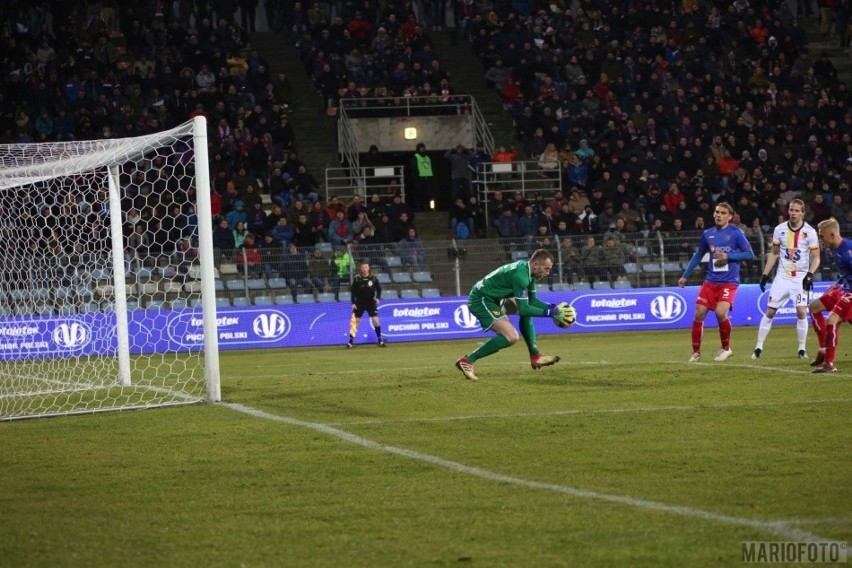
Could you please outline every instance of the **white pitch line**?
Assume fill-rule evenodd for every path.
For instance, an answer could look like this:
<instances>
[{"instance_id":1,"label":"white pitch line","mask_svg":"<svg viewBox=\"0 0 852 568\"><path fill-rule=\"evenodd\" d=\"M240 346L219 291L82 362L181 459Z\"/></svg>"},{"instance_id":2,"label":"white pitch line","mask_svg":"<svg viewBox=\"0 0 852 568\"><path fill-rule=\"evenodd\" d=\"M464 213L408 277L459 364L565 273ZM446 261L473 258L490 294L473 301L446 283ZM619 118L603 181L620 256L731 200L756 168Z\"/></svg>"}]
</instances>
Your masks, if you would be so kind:
<instances>
[{"instance_id":1,"label":"white pitch line","mask_svg":"<svg viewBox=\"0 0 852 568\"><path fill-rule=\"evenodd\" d=\"M502 419L572 415L611 414L645 413L675 411L696 411L785 406L815 404L832 404L852 402L852 398L839 398L837 399L821 399L782 401L754 402L699 405L679 405L625 408L593 409L572 409L523 413L503 413L416 418L395 420L391 419L383 420L358 420L342 422L330 422L326 425L337 426L353 426L383 424L466 421L481 419Z\"/></svg>"},{"instance_id":2,"label":"white pitch line","mask_svg":"<svg viewBox=\"0 0 852 568\"><path fill-rule=\"evenodd\" d=\"M554 483L540 482L507 475L445 459L435 456L370 440L324 424L304 421L288 417L271 414L267 412L237 403L221 403L228 408L258 418L305 428L328 435L359 446L392 454L457 472L496 482L508 484L529 489L548 491L585 499L608 502L649 511L660 512L733 526L746 527L791 540L800 541L823 542L830 540L777 522L770 522L727 515L690 507L674 505L626 496L602 493Z\"/></svg>"}]
</instances>

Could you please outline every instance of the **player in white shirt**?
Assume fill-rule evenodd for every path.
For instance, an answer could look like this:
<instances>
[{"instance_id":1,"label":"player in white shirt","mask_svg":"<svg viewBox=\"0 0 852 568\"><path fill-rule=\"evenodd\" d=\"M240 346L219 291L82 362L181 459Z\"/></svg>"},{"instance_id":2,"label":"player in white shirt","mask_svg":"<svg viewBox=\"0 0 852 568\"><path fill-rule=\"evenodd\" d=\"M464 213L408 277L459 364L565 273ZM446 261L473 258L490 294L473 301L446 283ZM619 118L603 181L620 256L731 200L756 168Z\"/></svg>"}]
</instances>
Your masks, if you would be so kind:
<instances>
[{"instance_id":1,"label":"player in white shirt","mask_svg":"<svg viewBox=\"0 0 852 568\"><path fill-rule=\"evenodd\" d=\"M813 284L813 274L820 266L820 251L819 238L816 230L804 221L805 207L802 199L793 199L788 206L788 222L779 224L774 230L771 249L767 256L760 283L761 291L765 291L772 270L778 260L778 268L770 289L766 314L761 318L756 345L751 358L757 359L761 357L765 340L771 329L773 317L779 308L792 301L796 308L797 322L798 355L800 359L806 359L807 355L805 347L808 329L807 314L808 294Z\"/></svg>"}]
</instances>

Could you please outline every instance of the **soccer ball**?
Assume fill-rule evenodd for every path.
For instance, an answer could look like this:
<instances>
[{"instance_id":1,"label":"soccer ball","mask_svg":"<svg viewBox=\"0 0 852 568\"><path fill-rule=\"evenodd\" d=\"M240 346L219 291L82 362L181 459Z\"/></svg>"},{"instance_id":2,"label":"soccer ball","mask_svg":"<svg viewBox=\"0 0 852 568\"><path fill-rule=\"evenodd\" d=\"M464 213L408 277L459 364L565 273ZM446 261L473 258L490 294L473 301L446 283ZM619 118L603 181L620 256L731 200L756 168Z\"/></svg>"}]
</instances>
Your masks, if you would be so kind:
<instances>
[{"instance_id":1,"label":"soccer ball","mask_svg":"<svg viewBox=\"0 0 852 568\"><path fill-rule=\"evenodd\" d=\"M561 328L567 328L571 326L575 323L576 319L576 312L574 308L569 306L564 316L561 320L554 320L557 326Z\"/></svg>"}]
</instances>

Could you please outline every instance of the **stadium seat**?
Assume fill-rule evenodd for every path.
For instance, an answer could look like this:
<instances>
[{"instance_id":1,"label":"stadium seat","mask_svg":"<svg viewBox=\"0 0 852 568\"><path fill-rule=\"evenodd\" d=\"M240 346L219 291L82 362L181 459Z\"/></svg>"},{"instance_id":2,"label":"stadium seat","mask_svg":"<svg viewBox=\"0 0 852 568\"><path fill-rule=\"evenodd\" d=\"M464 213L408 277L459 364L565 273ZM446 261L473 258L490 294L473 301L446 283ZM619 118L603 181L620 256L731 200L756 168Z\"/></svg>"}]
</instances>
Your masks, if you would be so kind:
<instances>
[{"instance_id":1,"label":"stadium seat","mask_svg":"<svg viewBox=\"0 0 852 568\"><path fill-rule=\"evenodd\" d=\"M79 285L76 289L76 293L79 298L84 301L91 301L93 297L93 291L89 286L85 285Z\"/></svg>"},{"instance_id":2,"label":"stadium seat","mask_svg":"<svg viewBox=\"0 0 852 568\"><path fill-rule=\"evenodd\" d=\"M662 269L659 263L644 263L642 266L642 271L646 273L661 273Z\"/></svg>"},{"instance_id":3,"label":"stadium seat","mask_svg":"<svg viewBox=\"0 0 852 568\"><path fill-rule=\"evenodd\" d=\"M675 272L679 273L682 272L682 268L679 262L670 261L663 264L663 270L667 272Z\"/></svg>"},{"instance_id":4,"label":"stadium seat","mask_svg":"<svg viewBox=\"0 0 852 568\"><path fill-rule=\"evenodd\" d=\"M412 275L413 281L419 283L430 283L433 281L431 273L427 271L415 271Z\"/></svg>"},{"instance_id":5,"label":"stadium seat","mask_svg":"<svg viewBox=\"0 0 852 568\"><path fill-rule=\"evenodd\" d=\"M437 288L424 288L421 292L422 298L437 298L441 296L440 290Z\"/></svg>"},{"instance_id":6,"label":"stadium seat","mask_svg":"<svg viewBox=\"0 0 852 568\"><path fill-rule=\"evenodd\" d=\"M296 295L296 303L302 304L305 303L315 303L316 299L312 293L300 293Z\"/></svg>"},{"instance_id":7,"label":"stadium seat","mask_svg":"<svg viewBox=\"0 0 852 568\"><path fill-rule=\"evenodd\" d=\"M405 299L409 299L420 298L420 294L418 290L414 289L404 289L400 291L400 298Z\"/></svg>"},{"instance_id":8,"label":"stadium seat","mask_svg":"<svg viewBox=\"0 0 852 568\"><path fill-rule=\"evenodd\" d=\"M251 302L249 298L244 296L240 296L233 299L233 306L238 307L246 307L251 305Z\"/></svg>"},{"instance_id":9,"label":"stadium seat","mask_svg":"<svg viewBox=\"0 0 852 568\"><path fill-rule=\"evenodd\" d=\"M391 284L391 277L388 273L380 272L376 274L376 276L381 285L386 285Z\"/></svg>"},{"instance_id":10,"label":"stadium seat","mask_svg":"<svg viewBox=\"0 0 852 568\"><path fill-rule=\"evenodd\" d=\"M58 312L59 315L75 315L77 312L74 305L68 304L64 304L59 307Z\"/></svg>"},{"instance_id":11,"label":"stadium seat","mask_svg":"<svg viewBox=\"0 0 852 568\"><path fill-rule=\"evenodd\" d=\"M324 292L318 294L316 300L317 302L321 303L336 302L335 295L330 292Z\"/></svg>"},{"instance_id":12,"label":"stadium seat","mask_svg":"<svg viewBox=\"0 0 852 568\"><path fill-rule=\"evenodd\" d=\"M525 251L513 251L511 255L511 259L514 261L527 259L529 256L527 252Z\"/></svg>"},{"instance_id":13,"label":"stadium seat","mask_svg":"<svg viewBox=\"0 0 852 568\"><path fill-rule=\"evenodd\" d=\"M265 290L267 287L266 281L261 278L252 278L248 280L248 290Z\"/></svg>"},{"instance_id":14,"label":"stadium seat","mask_svg":"<svg viewBox=\"0 0 852 568\"><path fill-rule=\"evenodd\" d=\"M72 294L71 288L64 286L58 286L54 291L54 298L62 300L69 298ZM0 301L6 301L6 296L4 292L0 292L1 296Z\"/></svg>"},{"instance_id":15,"label":"stadium seat","mask_svg":"<svg viewBox=\"0 0 852 568\"><path fill-rule=\"evenodd\" d=\"M172 310L182 310L187 308L187 300L183 299L176 299L171 301L170 306Z\"/></svg>"},{"instance_id":16,"label":"stadium seat","mask_svg":"<svg viewBox=\"0 0 852 568\"><path fill-rule=\"evenodd\" d=\"M99 307L97 303L93 302L86 302L81 305L79 312L82 313L95 313L99 311Z\"/></svg>"},{"instance_id":17,"label":"stadium seat","mask_svg":"<svg viewBox=\"0 0 852 568\"><path fill-rule=\"evenodd\" d=\"M571 289L575 291L580 291L591 290L592 288L591 284L588 282L578 282L571 285Z\"/></svg>"},{"instance_id":18,"label":"stadium seat","mask_svg":"<svg viewBox=\"0 0 852 568\"><path fill-rule=\"evenodd\" d=\"M38 302L42 302L46 301L50 299L51 293L50 289L46 288L37 288L31 291L30 296L32 300Z\"/></svg>"},{"instance_id":19,"label":"stadium seat","mask_svg":"<svg viewBox=\"0 0 852 568\"><path fill-rule=\"evenodd\" d=\"M628 280L618 280L613 283L612 287L615 289L627 289L632 288L632 283Z\"/></svg>"},{"instance_id":20,"label":"stadium seat","mask_svg":"<svg viewBox=\"0 0 852 568\"><path fill-rule=\"evenodd\" d=\"M143 295L147 295L149 296L155 294L159 291L159 286L157 282L152 282L148 281L137 284L137 292L140 296Z\"/></svg>"},{"instance_id":21,"label":"stadium seat","mask_svg":"<svg viewBox=\"0 0 852 568\"><path fill-rule=\"evenodd\" d=\"M612 289L612 284L608 281L598 281L594 282L593 287L596 290L601 290Z\"/></svg>"},{"instance_id":22,"label":"stadium seat","mask_svg":"<svg viewBox=\"0 0 852 568\"><path fill-rule=\"evenodd\" d=\"M216 306L219 307L230 307L231 305L230 299L227 297L217 297L216 300Z\"/></svg>"},{"instance_id":23,"label":"stadium seat","mask_svg":"<svg viewBox=\"0 0 852 568\"><path fill-rule=\"evenodd\" d=\"M331 254L333 251L333 247L331 243L327 242L320 242L315 245L316 250L318 250L325 254Z\"/></svg>"},{"instance_id":24,"label":"stadium seat","mask_svg":"<svg viewBox=\"0 0 852 568\"><path fill-rule=\"evenodd\" d=\"M136 311L140 309L140 305L139 302L135 301L129 301L126 303L126 307L127 311Z\"/></svg>"},{"instance_id":25,"label":"stadium seat","mask_svg":"<svg viewBox=\"0 0 852 568\"><path fill-rule=\"evenodd\" d=\"M155 311L163 310L165 307L164 302L160 300L150 300L145 303L145 309Z\"/></svg>"},{"instance_id":26,"label":"stadium seat","mask_svg":"<svg viewBox=\"0 0 852 568\"><path fill-rule=\"evenodd\" d=\"M413 281L410 274L407 272L394 272L391 276L393 282L398 284L405 283L412 283Z\"/></svg>"},{"instance_id":27,"label":"stadium seat","mask_svg":"<svg viewBox=\"0 0 852 568\"><path fill-rule=\"evenodd\" d=\"M397 290L393 289L383 289L382 294L382 300L393 299L399 299L399 294Z\"/></svg>"},{"instance_id":28,"label":"stadium seat","mask_svg":"<svg viewBox=\"0 0 852 568\"><path fill-rule=\"evenodd\" d=\"M641 246L636 246L635 251L635 253L637 257L645 257L650 255L650 252L648 247L647 246L643 246L639 245Z\"/></svg>"},{"instance_id":29,"label":"stadium seat","mask_svg":"<svg viewBox=\"0 0 852 568\"><path fill-rule=\"evenodd\" d=\"M225 285L223 281L219 279L215 279L214 282L214 288L216 292L221 292L225 290Z\"/></svg>"},{"instance_id":30,"label":"stadium seat","mask_svg":"<svg viewBox=\"0 0 852 568\"><path fill-rule=\"evenodd\" d=\"M195 308L201 307L202 302L202 298L192 298L190 301L190 307Z\"/></svg>"},{"instance_id":31,"label":"stadium seat","mask_svg":"<svg viewBox=\"0 0 852 568\"><path fill-rule=\"evenodd\" d=\"M626 274L637 274L638 272L638 267L637 263L624 263L623 265L624 271L625 269Z\"/></svg>"},{"instance_id":32,"label":"stadium seat","mask_svg":"<svg viewBox=\"0 0 852 568\"><path fill-rule=\"evenodd\" d=\"M272 297L267 295L259 295L254 298L254 304L258 306L265 306L274 305L274 301Z\"/></svg>"},{"instance_id":33,"label":"stadium seat","mask_svg":"<svg viewBox=\"0 0 852 568\"><path fill-rule=\"evenodd\" d=\"M274 305L284 305L293 304L294 301L291 295L285 295L276 295L274 298Z\"/></svg>"},{"instance_id":34,"label":"stadium seat","mask_svg":"<svg viewBox=\"0 0 852 568\"><path fill-rule=\"evenodd\" d=\"M221 276L234 275L239 275L239 269L235 263L221 263L219 266L219 272Z\"/></svg>"},{"instance_id":35,"label":"stadium seat","mask_svg":"<svg viewBox=\"0 0 852 568\"><path fill-rule=\"evenodd\" d=\"M554 292L561 292L568 291L572 290L570 282L564 282L560 283L555 281L552 287Z\"/></svg>"},{"instance_id":36,"label":"stadium seat","mask_svg":"<svg viewBox=\"0 0 852 568\"><path fill-rule=\"evenodd\" d=\"M230 280L225 283L225 287L227 291L234 292L245 292L245 285L244 281L240 279L235 280Z\"/></svg>"},{"instance_id":37,"label":"stadium seat","mask_svg":"<svg viewBox=\"0 0 852 568\"><path fill-rule=\"evenodd\" d=\"M400 256L389 256L386 258L387 266L391 268L400 267L403 265Z\"/></svg>"},{"instance_id":38,"label":"stadium seat","mask_svg":"<svg viewBox=\"0 0 852 568\"><path fill-rule=\"evenodd\" d=\"M539 293L545 292L549 292L551 291L550 287L547 283L541 282L543 283L537 283L536 286L536 292Z\"/></svg>"},{"instance_id":39,"label":"stadium seat","mask_svg":"<svg viewBox=\"0 0 852 568\"><path fill-rule=\"evenodd\" d=\"M270 278L268 281L268 285L269 289L274 290L286 289L287 287L286 279L280 277L278 278Z\"/></svg>"}]
</instances>

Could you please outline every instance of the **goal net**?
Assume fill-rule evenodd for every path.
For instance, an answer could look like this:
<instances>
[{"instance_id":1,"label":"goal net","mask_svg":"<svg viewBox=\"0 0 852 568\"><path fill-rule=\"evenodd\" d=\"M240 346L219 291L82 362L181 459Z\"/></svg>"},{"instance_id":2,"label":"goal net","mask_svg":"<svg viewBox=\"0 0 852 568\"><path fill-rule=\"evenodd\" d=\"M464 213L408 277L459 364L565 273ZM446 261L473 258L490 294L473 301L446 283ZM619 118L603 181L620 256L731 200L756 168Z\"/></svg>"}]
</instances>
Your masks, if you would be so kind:
<instances>
[{"instance_id":1,"label":"goal net","mask_svg":"<svg viewBox=\"0 0 852 568\"><path fill-rule=\"evenodd\" d=\"M206 129L205 119L200 117L168 131L134 138L38 144L0 145L0 420L184 404L220 398Z\"/></svg>"}]
</instances>

